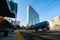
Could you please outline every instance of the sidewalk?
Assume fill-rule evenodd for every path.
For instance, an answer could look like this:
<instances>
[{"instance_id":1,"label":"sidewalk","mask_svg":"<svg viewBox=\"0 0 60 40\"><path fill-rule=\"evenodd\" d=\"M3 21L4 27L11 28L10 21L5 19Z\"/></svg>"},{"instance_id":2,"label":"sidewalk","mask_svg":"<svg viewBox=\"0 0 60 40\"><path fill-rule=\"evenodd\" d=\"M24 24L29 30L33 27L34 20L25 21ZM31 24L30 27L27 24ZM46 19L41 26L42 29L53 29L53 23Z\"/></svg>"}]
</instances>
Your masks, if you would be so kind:
<instances>
[{"instance_id":1,"label":"sidewalk","mask_svg":"<svg viewBox=\"0 0 60 40\"><path fill-rule=\"evenodd\" d=\"M22 35L18 31L10 32L9 33L7 37L0 37L0 40L23 40L23 37L21 37ZM19 33L19 34L18 33ZM19 35L19 36L18 36ZM19 38L19 39L18 38Z\"/></svg>"}]
</instances>

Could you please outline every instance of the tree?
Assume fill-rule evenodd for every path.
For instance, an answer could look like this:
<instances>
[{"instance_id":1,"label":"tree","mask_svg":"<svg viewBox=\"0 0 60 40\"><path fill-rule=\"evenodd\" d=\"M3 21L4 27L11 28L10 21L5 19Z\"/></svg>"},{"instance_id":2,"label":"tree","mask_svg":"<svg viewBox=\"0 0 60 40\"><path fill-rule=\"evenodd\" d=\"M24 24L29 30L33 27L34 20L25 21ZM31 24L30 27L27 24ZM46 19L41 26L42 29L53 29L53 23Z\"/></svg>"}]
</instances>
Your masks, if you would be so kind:
<instances>
[{"instance_id":1,"label":"tree","mask_svg":"<svg viewBox=\"0 0 60 40\"><path fill-rule=\"evenodd\" d=\"M34 25L31 25L30 29L31 27L32 31L34 29Z\"/></svg>"},{"instance_id":2,"label":"tree","mask_svg":"<svg viewBox=\"0 0 60 40\"><path fill-rule=\"evenodd\" d=\"M22 25L22 29L25 29L25 27L26 26Z\"/></svg>"},{"instance_id":3,"label":"tree","mask_svg":"<svg viewBox=\"0 0 60 40\"><path fill-rule=\"evenodd\" d=\"M16 28L19 29L20 27L20 25L16 25Z\"/></svg>"}]
</instances>

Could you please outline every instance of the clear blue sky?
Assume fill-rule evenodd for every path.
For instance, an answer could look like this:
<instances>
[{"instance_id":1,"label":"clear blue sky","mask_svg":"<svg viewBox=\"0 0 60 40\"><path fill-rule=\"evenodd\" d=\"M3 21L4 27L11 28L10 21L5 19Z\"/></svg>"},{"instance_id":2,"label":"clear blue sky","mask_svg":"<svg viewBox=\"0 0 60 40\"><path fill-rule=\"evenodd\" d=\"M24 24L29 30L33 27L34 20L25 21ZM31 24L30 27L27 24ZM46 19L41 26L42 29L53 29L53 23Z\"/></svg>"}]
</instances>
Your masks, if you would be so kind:
<instances>
[{"instance_id":1,"label":"clear blue sky","mask_svg":"<svg viewBox=\"0 0 60 40\"><path fill-rule=\"evenodd\" d=\"M14 0L14 2L18 3L18 7L17 20L19 20L21 25L25 25L26 21L26 17L27 7L29 4L38 12L40 18L40 22L45 21L47 21L45 20L52 22L50 21L54 20L55 15L56 16L60 16L60 0Z\"/></svg>"}]
</instances>

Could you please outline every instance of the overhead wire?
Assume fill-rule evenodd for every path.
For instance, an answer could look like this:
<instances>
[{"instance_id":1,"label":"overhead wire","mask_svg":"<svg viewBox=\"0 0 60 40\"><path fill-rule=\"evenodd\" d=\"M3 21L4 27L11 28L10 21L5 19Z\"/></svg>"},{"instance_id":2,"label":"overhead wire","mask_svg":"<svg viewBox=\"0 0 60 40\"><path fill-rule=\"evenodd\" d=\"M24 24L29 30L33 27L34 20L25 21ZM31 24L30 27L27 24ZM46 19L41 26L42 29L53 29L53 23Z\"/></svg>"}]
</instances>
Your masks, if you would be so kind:
<instances>
[{"instance_id":1,"label":"overhead wire","mask_svg":"<svg viewBox=\"0 0 60 40\"><path fill-rule=\"evenodd\" d=\"M57 1L55 0L51 3L49 3L51 4L41 10L40 9L40 13L49 8ZM33 1L32 5L35 7L36 5L38 9L38 5L37 5L39 1L37 1L33 0ZM34 4L34 2L35 2L35 3Z\"/></svg>"},{"instance_id":2,"label":"overhead wire","mask_svg":"<svg viewBox=\"0 0 60 40\"><path fill-rule=\"evenodd\" d=\"M55 0L51 3L49 4L51 5L49 5L45 8L40 11L40 13L52 6L56 1L57 0Z\"/></svg>"},{"instance_id":3,"label":"overhead wire","mask_svg":"<svg viewBox=\"0 0 60 40\"><path fill-rule=\"evenodd\" d=\"M44 10L49 9L53 4L55 4L56 0L53 1L46 7L41 10L40 10L40 13L43 12ZM34 3L34 6L37 6L38 9L38 5L37 5L39 1L36 1L35 3L33 2ZM39 10L39 9L38 10Z\"/></svg>"},{"instance_id":4,"label":"overhead wire","mask_svg":"<svg viewBox=\"0 0 60 40\"><path fill-rule=\"evenodd\" d=\"M43 11L44 15L46 13L52 8L56 7L58 4L57 2L56 4L55 4L48 9L44 12Z\"/></svg>"}]
</instances>

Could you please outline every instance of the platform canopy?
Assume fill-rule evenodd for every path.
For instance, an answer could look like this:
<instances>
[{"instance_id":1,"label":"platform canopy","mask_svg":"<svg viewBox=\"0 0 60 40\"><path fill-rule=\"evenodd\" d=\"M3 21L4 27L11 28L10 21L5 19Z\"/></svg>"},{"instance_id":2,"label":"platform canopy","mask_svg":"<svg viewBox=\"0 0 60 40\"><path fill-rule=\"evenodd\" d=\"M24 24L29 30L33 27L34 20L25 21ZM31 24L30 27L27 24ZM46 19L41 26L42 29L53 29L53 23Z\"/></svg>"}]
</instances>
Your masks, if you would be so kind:
<instances>
[{"instance_id":1,"label":"platform canopy","mask_svg":"<svg viewBox=\"0 0 60 40\"><path fill-rule=\"evenodd\" d=\"M8 0L0 0L0 16L9 17L15 18L15 14L17 14L17 3L12 2Z\"/></svg>"}]
</instances>

